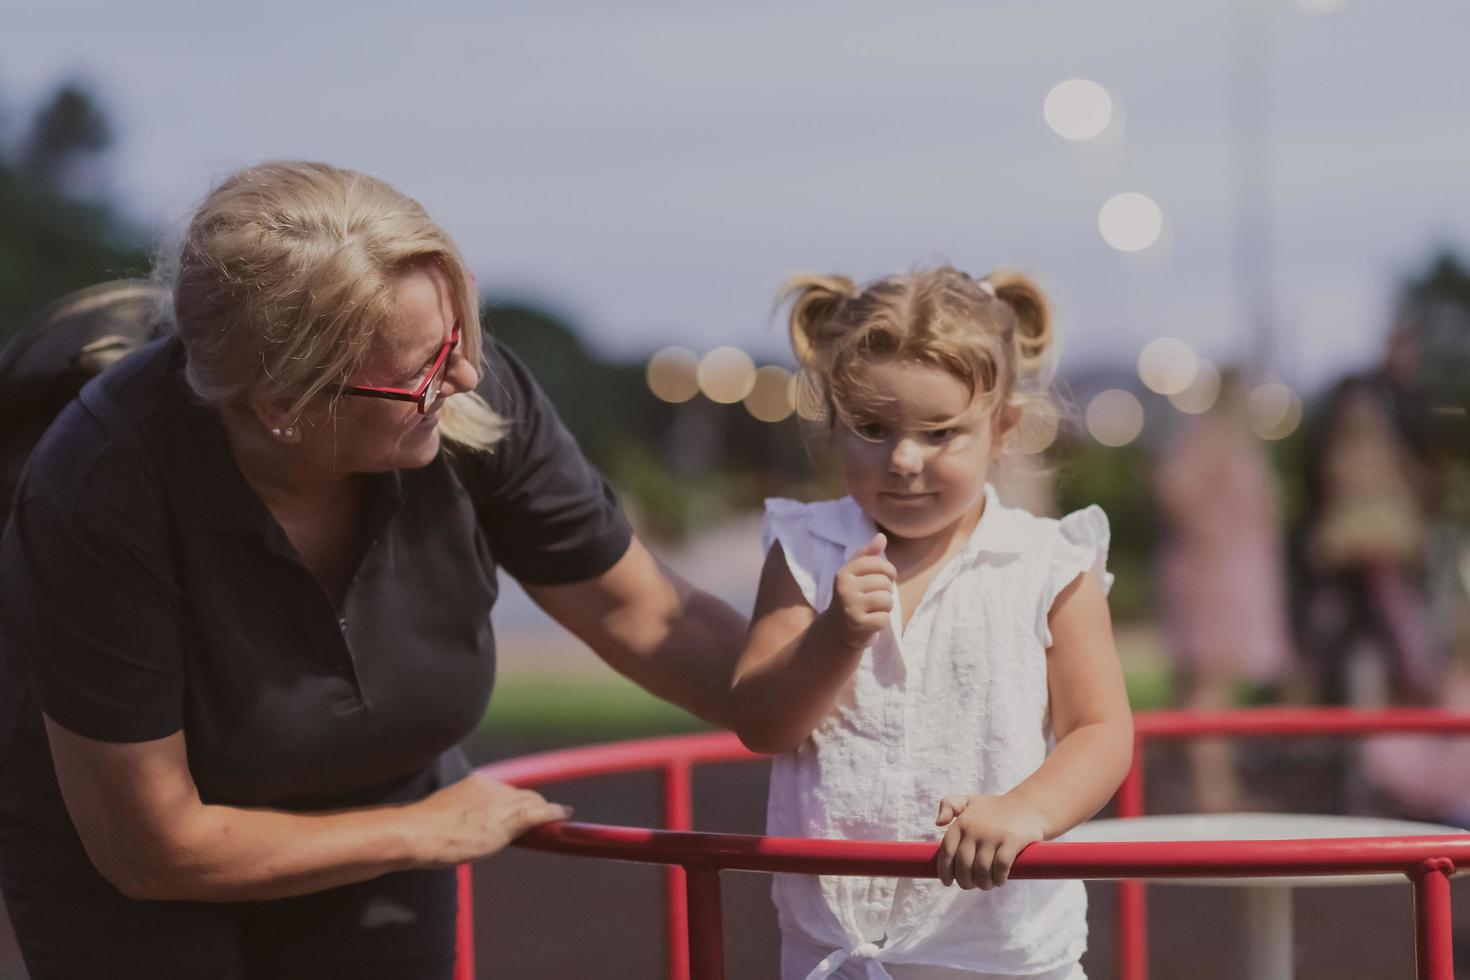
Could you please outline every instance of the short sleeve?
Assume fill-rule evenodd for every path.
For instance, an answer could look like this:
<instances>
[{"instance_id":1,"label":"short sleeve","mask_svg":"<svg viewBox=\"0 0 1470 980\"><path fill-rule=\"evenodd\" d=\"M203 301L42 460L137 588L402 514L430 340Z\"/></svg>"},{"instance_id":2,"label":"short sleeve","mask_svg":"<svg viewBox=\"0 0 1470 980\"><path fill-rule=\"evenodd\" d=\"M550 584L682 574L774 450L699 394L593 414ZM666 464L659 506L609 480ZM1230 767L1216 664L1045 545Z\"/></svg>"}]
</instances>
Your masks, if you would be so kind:
<instances>
[{"instance_id":1,"label":"short sleeve","mask_svg":"<svg viewBox=\"0 0 1470 980\"><path fill-rule=\"evenodd\" d=\"M490 453L460 459L461 470L495 560L519 580L528 584L563 584L590 579L605 572L625 554L633 536L616 495L606 478L589 462L526 367L503 345L486 339L486 372L477 391L509 423L506 434Z\"/></svg>"},{"instance_id":2,"label":"short sleeve","mask_svg":"<svg viewBox=\"0 0 1470 980\"><path fill-rule=\"evenodd\" d=\"M1110 537L1110 525L1101 507L1093 505L1064 517L1055 524L1055 538L1044 574L1036 625L1037 633L1044 646L1049 648L1053 641L1048 622L1052 606L1059 594L1083 573L1093 569L1099 573L1105 594L1110 591L1114 578L1106 566Z\"/></svg>"},{"instance_id":3,"label":"short sleeve","mask_svg":"<svg viewBox=\"0 0 1470 980\"><path fill-rule=\"evenodd\" d=\"M167 562L167 535L149 534L136 524L120 524L112 515L94 514L41 497L19 503L0 549L0 641L43 712L62 726L82 736L108 742L136 742L162 738L183 728L184 655L177 589Z\"/></svg>"},{"instance_id":4,"label":"short sleeve","mask_svg":"<svg viewBox=\"0 0 1470 980\"><path fill-rule=\"evenodd\" d=\"M775 543L781 544L787 567L807 602L817 611L823 610L831 597L823 595L822 583L813 564L812 548L808 526L810 516L808 506L797 501L783 498L766 499L762 530L762 554L768 554Z\"/></svg>"}]
</instances>

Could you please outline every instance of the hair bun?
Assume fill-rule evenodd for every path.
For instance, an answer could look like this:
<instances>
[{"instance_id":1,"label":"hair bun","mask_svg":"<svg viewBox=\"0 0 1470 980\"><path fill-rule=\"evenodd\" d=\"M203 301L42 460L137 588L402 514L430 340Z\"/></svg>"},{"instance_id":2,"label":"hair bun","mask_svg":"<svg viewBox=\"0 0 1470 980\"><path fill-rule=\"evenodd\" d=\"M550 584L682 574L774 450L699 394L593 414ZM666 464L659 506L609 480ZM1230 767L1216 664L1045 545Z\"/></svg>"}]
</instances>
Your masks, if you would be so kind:
<instances>
[{"instance_id":1,"label":"hair bun","mask_svg":"<svg viewBox=\"0 0 1470 980\"><path fill-rule=\"evenodd\" d=\"M810 364L816 350L820 348L823 331L835 318L843 304L857 296L858 291L854 282L845 276L808 274L790 277L782 286L777 295L776 303L778 307L789 299L794 299L789 316L789 328L793 350L800 364L804 366Z\"/></svg>"},{"instance_id":2,"label":"hair bun","mask_svg":"<svg viewBox=\"0 0 1470 980\"><path fill-rule=\"evenodd\" d=\"M1016 329L1015 340L1019 371L1023 374L1036 374L1045 364L1053 345L1053 326L1050 306L1040 287L1030 278L1022 273L1004 269L993 272L985 279L991 286L997 299L1007 304L1016 315Z\"/></svg>"}]
</instances>

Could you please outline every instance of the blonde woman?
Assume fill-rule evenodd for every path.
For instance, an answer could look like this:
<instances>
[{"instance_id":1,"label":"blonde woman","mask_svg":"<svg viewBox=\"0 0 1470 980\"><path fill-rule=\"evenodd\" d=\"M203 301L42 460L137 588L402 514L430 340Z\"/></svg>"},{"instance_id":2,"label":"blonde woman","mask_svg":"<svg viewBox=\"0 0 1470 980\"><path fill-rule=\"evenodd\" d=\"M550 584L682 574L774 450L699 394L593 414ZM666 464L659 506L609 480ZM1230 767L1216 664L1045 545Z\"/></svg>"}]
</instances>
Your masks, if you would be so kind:
<instances>
[{"instance_id":1,"label":"blonde woman","mask_svg":"<svg viewBox=\"0 0 1470 980\"><path fill-rule=\"evenodd\" d=\"M229 177L207 197L189 225L172 279L175 334L120 363L64 412L35 452L0 553L0 648L21 677L21 705L0 770L0 885L33 977L449 977L453 966L454 865L494 853L525 830L569 812L537 795L473 776L457 746L483 716L492 686L497 566L518 578L538 602L619 671L711 721L725 723L729 676L746 628L740 615L662 570L632 534L607 482L588 464L523 366L482 334L473 282L452 242L413 200L370 177L316 163L265 163Z\"/></svg>"}]
</instances>

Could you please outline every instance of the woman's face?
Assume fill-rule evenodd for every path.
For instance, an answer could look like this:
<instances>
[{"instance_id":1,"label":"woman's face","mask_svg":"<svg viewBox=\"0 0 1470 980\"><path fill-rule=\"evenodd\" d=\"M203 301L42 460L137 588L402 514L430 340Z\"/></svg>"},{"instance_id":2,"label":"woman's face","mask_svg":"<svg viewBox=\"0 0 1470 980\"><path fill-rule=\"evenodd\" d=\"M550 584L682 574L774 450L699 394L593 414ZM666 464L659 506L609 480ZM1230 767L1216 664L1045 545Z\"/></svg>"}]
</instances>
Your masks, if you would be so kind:
<instances>
[{"instance_id":1,"label":"woman's face","mask_svg":"<svg viewBox=\"0 0 1470 980\"><path fill-rule=\"evenodd\" d=\"M412 402L353 396L339 397L316 418L309 414L303 420L300 450L327 471L341 473L381 472L422 467L433 461L440 447L439 413L448 397L473 388L478 380L478 371L459 345L449 355L438 400L425 415ZM395 290L398 314L392 331L378 340L348 384L413 389L427 376L444 344L450 340L459 323L449 281L436 265L424 265L401 276Z\"/></svg>"},{"instance_id":2,"label":"woman's face","mask_svg":"<svg viewBox=\"0 0 1470 980\"><path fill-rule=\"evenodd\" d=\"M996 449L994 429L965 382L945 370L921 363L890 361L868 365L863 381L878 397L876 406L847 411L852 424L836 423L835 444L849 492L865 513L890 534L907 539L924 539L945 530L972 513L982 497L985 480Z\"/></svg>"}]
</instances>

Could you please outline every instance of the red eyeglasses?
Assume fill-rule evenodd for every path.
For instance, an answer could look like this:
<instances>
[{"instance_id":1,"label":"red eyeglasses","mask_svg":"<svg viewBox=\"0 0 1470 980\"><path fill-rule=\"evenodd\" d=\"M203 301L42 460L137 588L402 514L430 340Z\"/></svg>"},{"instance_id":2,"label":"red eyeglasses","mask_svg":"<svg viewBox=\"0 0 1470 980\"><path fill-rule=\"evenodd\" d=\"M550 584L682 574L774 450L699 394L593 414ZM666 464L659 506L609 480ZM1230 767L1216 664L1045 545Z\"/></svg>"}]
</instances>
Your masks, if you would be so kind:
<instances>
[{"instance_id":1,"label":"red eyeglasses","mask_svg":"<svg viewBox=\"0 0 1470 980\"><path fill-rule=\"evenodd\" d=\"M456 325L450 340L442 346L428 371L427 377L413 388L406 388L375 386L346 386L345 394L410 402L415 403L420 414L426 414L437 402L451 353L458 345L460 338L460 327Z\"/></svg>"}]
</instances>

